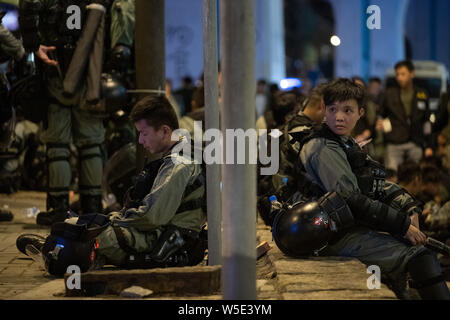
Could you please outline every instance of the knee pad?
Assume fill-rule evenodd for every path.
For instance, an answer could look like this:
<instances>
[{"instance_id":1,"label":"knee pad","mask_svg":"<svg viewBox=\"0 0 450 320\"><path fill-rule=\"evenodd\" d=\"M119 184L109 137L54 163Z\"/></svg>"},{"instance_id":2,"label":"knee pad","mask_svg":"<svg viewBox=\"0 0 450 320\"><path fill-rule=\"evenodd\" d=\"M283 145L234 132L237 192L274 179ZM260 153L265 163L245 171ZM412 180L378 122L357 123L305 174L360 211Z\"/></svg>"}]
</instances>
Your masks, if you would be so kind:
<instances>
[{"instance_id":1,"label":"knee pad","mask_svg":"<svg viewBox=\"0 0 450 320\"><path fill-rule=\"evenodd\" d=\"M79 152L79 158L81 170L80 175L80 181L79 185L80 193L93 195L96 194L101 194L101 184L103 165L103 155L99 144L92 144L90 145L86 145L78 148Z\"/></svg>"},{"instance_id":2,"label":"knee pad","mask_svg":"<svg viewBox=\"0 0 450 320\"><path fill-rule=\"evenodd\" d=\"M435 253L428 249L426 249L412 258L407 265L407 269L409 272L412 279L409 284L411 288L417 289L422 299L437 299L450 300L450 294L441 270L440 264Z\"/></svg>"}]
</instances>

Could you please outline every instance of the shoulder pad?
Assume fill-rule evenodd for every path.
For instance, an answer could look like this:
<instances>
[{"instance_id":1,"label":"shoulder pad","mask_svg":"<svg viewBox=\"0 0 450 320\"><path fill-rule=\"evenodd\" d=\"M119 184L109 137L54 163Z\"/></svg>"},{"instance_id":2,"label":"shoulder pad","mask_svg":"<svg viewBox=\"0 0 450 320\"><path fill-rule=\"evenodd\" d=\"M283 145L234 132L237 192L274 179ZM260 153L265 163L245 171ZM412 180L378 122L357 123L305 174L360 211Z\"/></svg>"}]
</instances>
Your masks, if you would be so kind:
<instances>
[{"instance_id":1,"label":"shoulder pad","mask_svg":"<svg viewBox=\"0 0 450 320\"><path fill-rule=\"evenodd\" d=\"M330 147L342 149L339 143L336 141L329 139L327 139L323 138L324 142L325 145Z\"/></svg>"}]
</instances>

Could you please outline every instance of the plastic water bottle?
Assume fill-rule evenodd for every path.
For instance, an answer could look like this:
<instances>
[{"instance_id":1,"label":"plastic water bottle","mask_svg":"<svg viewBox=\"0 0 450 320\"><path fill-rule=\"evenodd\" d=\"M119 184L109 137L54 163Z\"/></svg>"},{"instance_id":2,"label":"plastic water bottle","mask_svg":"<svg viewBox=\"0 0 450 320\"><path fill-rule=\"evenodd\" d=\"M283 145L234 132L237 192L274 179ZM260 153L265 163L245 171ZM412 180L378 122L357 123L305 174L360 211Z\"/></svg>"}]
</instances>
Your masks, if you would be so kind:
<instances>
[{"instance_id":1,"label":"plastic water bottle","mask_svg":"<svg viewBox=\"0 0 450 320\"><path fill-rule=\"evenodd\" d=\"M276 215L283 209L283 205L278 201L276 196L274 195L273 195L269 197L269 200L271 204L269 215L270 224L272 225Z\"/></svg>"},{"instance_id":2,"label":"plastic water bottle","mask_svg":"<svg viewBox=\"0 0 450 320\"><path fill-rule=\"evenodd\" d=\"M282 204L280 203L275 195L273 195L269 197L269 201L271 202L272 207L272 211L275 210L279 210L283 208Z\"/></svg>"},{"instance_id":3,"label":"plastic water bottle","mask_svg":"<svg viewBox=\"0 0 450 320\"><path fill-rule=\"evenodd\" d=\"M283 208L283 207L282 203L280 203L275 195L273 195L269 197L269 200L271 204L271 208L270 215L273 219L274 218L276 214L280 212Z\"/></svg>"}]
</instances>

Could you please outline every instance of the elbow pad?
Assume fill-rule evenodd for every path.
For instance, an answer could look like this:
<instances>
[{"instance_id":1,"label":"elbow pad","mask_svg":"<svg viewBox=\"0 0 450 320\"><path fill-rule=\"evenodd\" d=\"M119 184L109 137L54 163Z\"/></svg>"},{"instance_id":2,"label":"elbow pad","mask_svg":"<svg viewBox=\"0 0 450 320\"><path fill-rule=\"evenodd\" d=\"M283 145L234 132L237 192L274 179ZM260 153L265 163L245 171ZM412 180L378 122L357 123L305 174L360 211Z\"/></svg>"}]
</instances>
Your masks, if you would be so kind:
<instances>
[{"instance_id":1,"label":"elbow pad","mask_svg":"<svg viewBox=\"0 0 450 320\"><path fill-rule=\"evenodd\" d=\"M352 212L355 220L373 229L390 233L394 235L399 235L404 236L409 228L411 221L409 216L406 212L399 211L379 201L373 200L361 194L353 194L346 197L346 201Z\"/></svg>"}]
</instances>

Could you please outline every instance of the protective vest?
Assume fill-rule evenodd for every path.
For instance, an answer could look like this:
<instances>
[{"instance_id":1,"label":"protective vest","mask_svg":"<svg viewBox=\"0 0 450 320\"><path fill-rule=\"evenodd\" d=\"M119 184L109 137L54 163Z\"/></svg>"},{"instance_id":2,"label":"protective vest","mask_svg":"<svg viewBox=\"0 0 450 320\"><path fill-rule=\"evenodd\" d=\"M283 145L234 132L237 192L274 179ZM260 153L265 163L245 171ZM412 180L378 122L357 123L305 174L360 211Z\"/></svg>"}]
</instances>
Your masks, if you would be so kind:
<instances>
[{"instance_id":1,"label":"protective vest","mask_svg":"<svg viewBox=\"0 0 450 320\"><path fill-rule=\"evenodd\" d=\"M134 207L135 208L140 206L140 204L146 195L150 193L160 168L164 162L164 157L159 159L155 160L146 165L139 175L135 178L134 185L130 187L125 196L124 210ZM184 212L201 208L206 212L205 204L206 202L203 195L201 198L189 200L190 201L182 201L176 213L177 214ZM192 193L196 191L200 187L205 184L204 169L203 171L194 182L188 185L185 190L183 198L187 198Z\"/></svg>"},{"instance_id":2,"label":"protective vest","mask_svg":"<svg viewBox=\"0 0 450 320\"><path fill-rule=\"evenodd\" d=\"M386 176L385 168L379 163L371 158L360 148L358 144L349 139L345 144L339 136L332 132L328 126L324 124L321 128L302 140L301 144L304 145L309 141L315 138L323 138L334 141L342 148L346 155L353 172L357 178L358 186L362 194L367 196L372 199L377 200L381 199L384 195L385 178Z\"/></svg>"}]
</instances>

